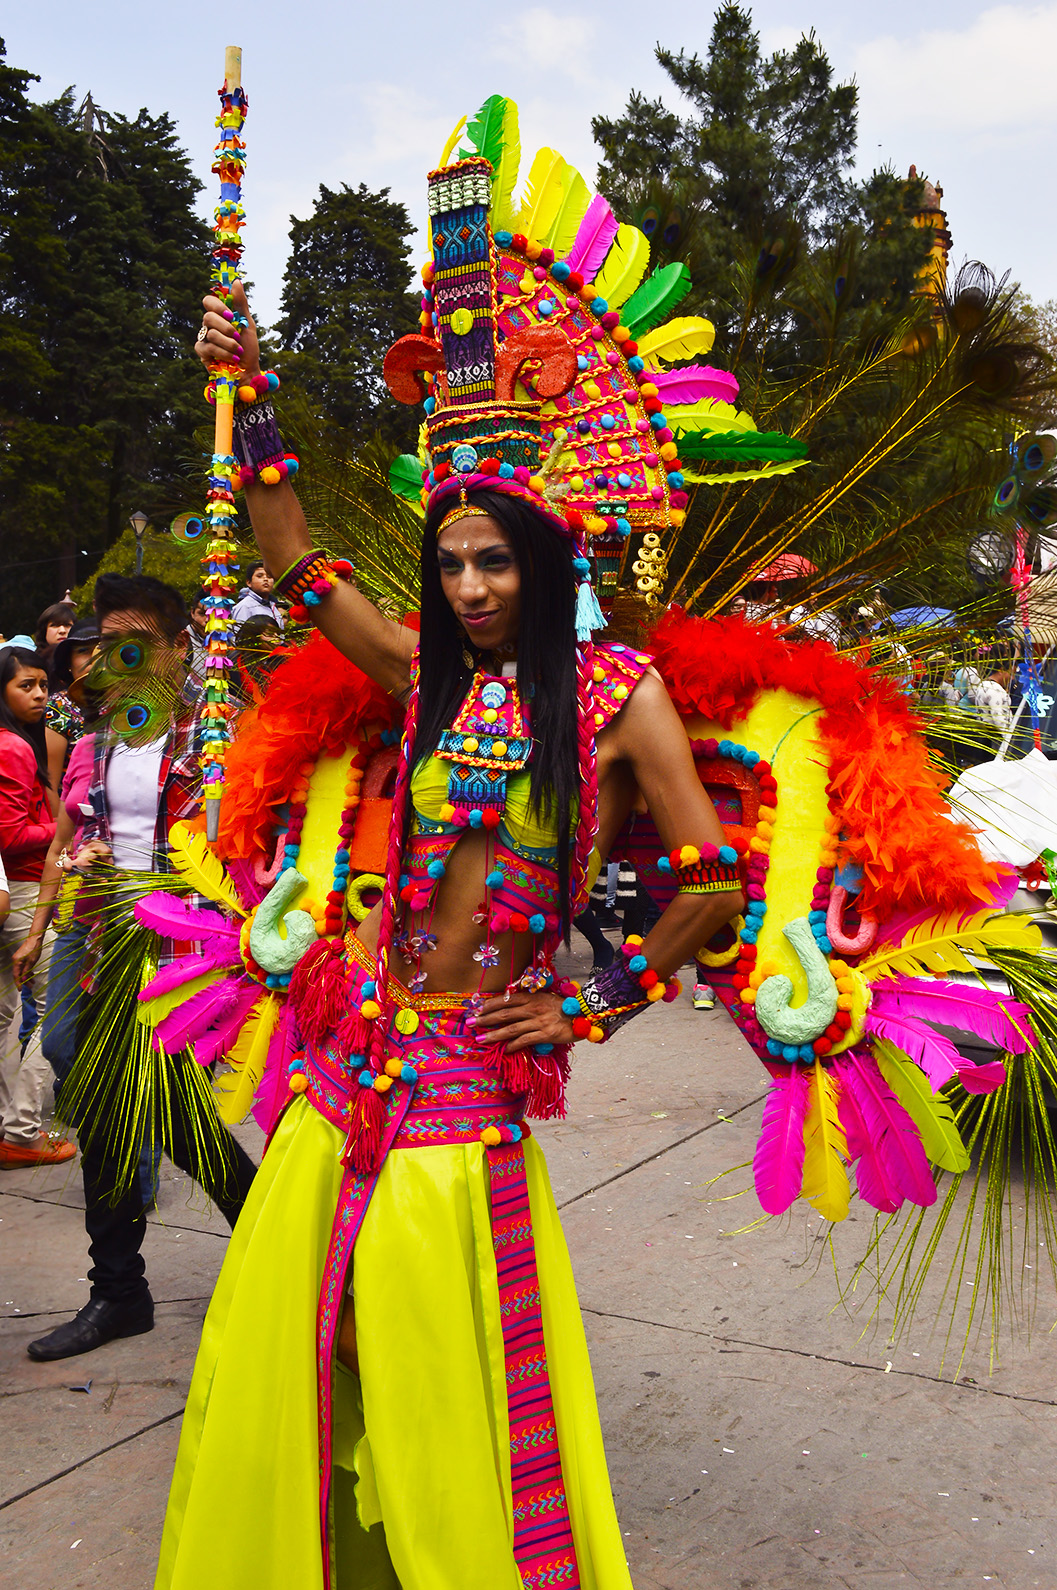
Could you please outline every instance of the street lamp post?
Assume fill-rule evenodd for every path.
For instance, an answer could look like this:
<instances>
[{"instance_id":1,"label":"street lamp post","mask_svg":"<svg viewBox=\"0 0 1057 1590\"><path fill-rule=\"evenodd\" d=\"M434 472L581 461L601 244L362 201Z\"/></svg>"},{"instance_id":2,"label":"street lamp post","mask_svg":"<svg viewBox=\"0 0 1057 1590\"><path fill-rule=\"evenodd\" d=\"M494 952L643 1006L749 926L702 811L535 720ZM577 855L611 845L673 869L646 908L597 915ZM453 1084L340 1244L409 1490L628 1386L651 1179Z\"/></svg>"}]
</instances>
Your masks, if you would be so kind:
<instances>
[{"instance_id":1,"label":"street lamp post","mask_svg":"<svg viewBox=\"0 0 1057 1590\"><path fill-rule=\"evenodd\" d=\"M136 550L135 573L138 576L142 574L143 564L143 538L149 523L148 516L138 509L130 517L130 524L134 532L136 540Z\"/></svg>"}]
</instances>

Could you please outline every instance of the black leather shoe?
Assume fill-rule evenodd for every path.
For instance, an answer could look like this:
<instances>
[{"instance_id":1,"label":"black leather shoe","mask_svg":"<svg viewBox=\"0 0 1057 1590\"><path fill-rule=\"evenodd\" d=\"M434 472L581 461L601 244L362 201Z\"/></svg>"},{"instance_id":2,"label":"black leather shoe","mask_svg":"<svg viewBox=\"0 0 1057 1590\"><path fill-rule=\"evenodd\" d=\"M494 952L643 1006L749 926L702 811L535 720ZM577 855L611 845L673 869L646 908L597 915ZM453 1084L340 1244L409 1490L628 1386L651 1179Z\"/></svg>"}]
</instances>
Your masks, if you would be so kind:
<instances>
[{"instance_id":1,"label":"black leather shoe","mask_svg":"<svg viewBox=\"0 0 1057 1590\"><path fill-rule=\"evenodd\" d=\"M154 1323L154 1304L148 1293L147 1298L128 1304L93 1297L72 1320L58 1327L47 1335L28 1344L27 1352L31 1359L38 1361L51 1361L78 1355L94 1350L112 1339L127 1337L152 1331Z\"/></svg>"}]
</instances>

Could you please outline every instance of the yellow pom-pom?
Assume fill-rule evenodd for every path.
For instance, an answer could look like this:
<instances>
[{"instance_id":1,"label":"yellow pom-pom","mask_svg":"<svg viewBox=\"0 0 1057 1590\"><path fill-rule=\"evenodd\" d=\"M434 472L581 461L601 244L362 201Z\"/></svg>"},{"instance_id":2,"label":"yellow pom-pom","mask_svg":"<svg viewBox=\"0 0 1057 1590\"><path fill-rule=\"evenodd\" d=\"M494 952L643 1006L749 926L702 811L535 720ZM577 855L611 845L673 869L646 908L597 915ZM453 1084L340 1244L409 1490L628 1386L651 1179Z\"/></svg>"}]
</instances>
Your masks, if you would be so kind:
<instances>
[{"instance_id":1,"label":"yellow pom-pom","mask_svg":"<svg viewBox=\"0 0 1057 1590\"><path fill-rule=\"evenodd\" d=\"M488 1126L481 1131L480 1136L480 1140L484 1145L489 1147L498 1145L501 1141L501 1134L498 1128L494 1126Z\"/></svg>"},{"instance_id":2,"label":"yellow pom-pom","mask_svg":"<svg viewBox=\"0 0 1057 1590\"><path fill-rule=\"evenodd\" d=\"M247 405L256 401L257 395L255 388L249 385L245 385L238 388L238 399Z\"/></svg>"},{"instance_id":3,"label":"yellow pom-pom","mask_svg":"<svg viewBox=\"0 0 1057 1590\"><path fill-rule=\"evenodd\" d=\"M539 495L543 494L545 483L543 477L539 475L534 475L530 477L528 484L531 491Z\"/></svg>"},{"instance_id":4,"label":"yellow pom-pom","mask_svg":"<svg viewBox=\"0 0 1057 1590\"><path fill-rule=\"evenodd\" d=\"M289 1079L289 1090L297 1095L305 1092L308 1086L308 1080L306 1076L303 1072L298 1071L292 1074Z\"/></svg>"},{"instance_id":5,"label":"yellow pom-pom","mask_svg":"<svg viewBox=\"0 0 1057 1590\"><path fill-rule=\"evenodd\" d=\"M741 1001L745 1004L754 1004L756 999L756 989L751 986L741 991Z\"/></svg>"},{"instance_id":6,"label":"yellow pom-pom","mask_svg":"<svg viewBox=\"0 0 1057 1590\"><path fill-rule=\"evenodd\" d=\"M694 845L683 845L680 850L680 861L684 866L696 864L700 859L700 851Z\"/></svg>"},{"instance_id":7,"label":"yellow pom-pom","mask_svg":"<svg viewBox=\"0 0 1057 1590\"><path fill-rule=\"evenodd\" d=\"M685 511L678 509L672 509L669 516L673 527L678 528L682 526L685 521L686 516Z\"/></svg>"},{"instance_id":8,"label":"yellow pom-pom","mask_svg":"<svg viewBox=\"0 0 1057 1590\"><path fill-rule=\"evenodd\" d=\"M592 1025L589 1029L587 1036L589 1041L595 1043L599 1043L603 1041L605 1037L605 1032L603 1028L597 1025Z\"/></svg>"},{"instance_id":9,"label":"yellow pom-pom","mask_svg":"<svg viewBox=\"0 0 1057 1590\"><path fill-rule=\"evenodd\" d=\"M441 807L439 813L440 820L446 822L450 822L454 815L455 808L451 803L445 802Z\"/></svg>"},{"instance_id":10,"label":"yellow pom-pom","mask_svg":"<svg viewBox=\"0 0 1057 1590\"><path fill-rule=\"evenodd\" d=\"M758 823L757 832L762 838L769 840L773 838L774 831L772 823L762 821Z\"/></svg>"},{"instance_id":11,"label":"yellow pom-pom","mask_svg":"<svg viewBox=\"0 0 1057 1590\"><path fill-rule=\"evenodd\" d=\"M630 329L620 323L612 332L613 339L618 343L622 343L631 339Z\"/></svg>"},{"instance_id":12,"label":"yellow pom-pom","mask_svg":"<svg viewBox=\"0 0 1057 1590\"><path fill-rule=\"evenodd\" d=\"M837 1010L851 1010L853 1001L851 995L838 995L837 1002Z\"/></svg>"},{"instance_id":13,"label":"yellow pom-pom","mask_svg":"<svg viewBox=\"0 0 1057 1590\"><path fill-rule=\"evenodd\" d=\"M749 847L753 852L761 854L768 854L770 850L770 845L766 840L756 835L751 838L749 842Z\"/></svg>"},{"instance_id":14,"label":"yellow pom-pom","mask_svg":"<svg viewBox=\"0 0 1057 1590\"><path fill-rule=\"evenodd\" d=\"M277 483L282 478L278 469L274 466L268 465L260 471L260 477L261 482L267 485L272 485Z\"/></svg>"},{"instance_id":15,"label":"yellow pom-pom","mask_svg":"<svg viewBox=\"0 0 1057 1590\"><path fill-rule=\"evenodd\" d=\"M403 1061L396 1057L388 1059L385 1063L385 1072L388 1077L395 1079L401 1075Z\"/></svg>"},{"instance_id":16,"label":"yellow pom-pom","mask_svg":"<svg viewBox=\"0 0 1057 1590\"><path fill-rule=\"evenodd\" d=\"M663 998L665 991L665 985L659 981L649 988L646 992L646 997L649 1002L657 1002Z\"/></svg>"},{"instance_id":17,"label":"yellow pom-pom","mask_svg":"<svg viewBox=\"0 0 1057 1590\"><path fill-rule=\"evenodd\" d=\"M377 1019L381 1013L381 1008L376 1001L369 999L363 1002L360 1007L360 1013L364 1019L369 1021Z\"/></svg>"},{"instance_id":18,"label":"yellow pom-pom","mask_svg":"<svg viewBox=\"0 0 1057 1590\"><path fill-rule=\"evenodd\" d=\"M761 821L769 821L773 822L777 815L776 808L765 804L761 804L758 809L758 819Z\"/></svg>"},{"instance_id":19,"label":"yellow pom-pom","mask_svg":"<svg viewBox=\"0 0 1057 1590\"><path fill-rule=\"evenodd\" d=\"M666 460L670 460L678 456L678 446L673 442L665 442L658 450L661 457Z\"/></svg>"},{"instance_id":20,"label":"yellow pom-pom","mask_svg":"<svg viewBox=\"0 0 1057 1590\"><path fill-rule=\"evenodd\" d=\"M598 295L598 290L593 284L586 284L579 290L579 296L584 302L589 303L593 301Z\"/></svg>"},{"instance_id":21,"label":"yellow pom-pom","mask_svg":"<svg viewBox=\"0 0 1057 1590\"><path fill-rule=\"evenodd\" d=\"M651 382L647 382L639 387L639 393L642 398L655 398L659 395L657 386Z\"/></svg>"},{"instance_id":22,"label":"yellow pom-pom","mask_svg":"<svg viewBox=\"0 0 1057 1590\"><path fill-rule=\"evenodd\" d=\"M528 240L525 252L528 258L534 260L538 259L542 251L542 246L537 240Z\"/></svg>"},{"instance_id":23,"label":"yellow pom-pom","mask_svg":"<svg viewBox=\"0 0 1057 1590\"><path fill-rule=\"evenodd\" d=\"M643 936L635 934L631 934L626 936L625 943L633 945L641 945L643 942Z\"/></svg>"},{"instance_id":24,"label":"yellow pom-pom","mask_svg":"<svg viewBox=\"0 0 1057 1590\"><path fill-rule=\"evenodd\" d=\"M387 1075L383 1075L375 1078L373 1084L374 1089L380 1093L384 1093L388 1092L392 1085L392 1079Z\"/></svg>"}]
</instances>

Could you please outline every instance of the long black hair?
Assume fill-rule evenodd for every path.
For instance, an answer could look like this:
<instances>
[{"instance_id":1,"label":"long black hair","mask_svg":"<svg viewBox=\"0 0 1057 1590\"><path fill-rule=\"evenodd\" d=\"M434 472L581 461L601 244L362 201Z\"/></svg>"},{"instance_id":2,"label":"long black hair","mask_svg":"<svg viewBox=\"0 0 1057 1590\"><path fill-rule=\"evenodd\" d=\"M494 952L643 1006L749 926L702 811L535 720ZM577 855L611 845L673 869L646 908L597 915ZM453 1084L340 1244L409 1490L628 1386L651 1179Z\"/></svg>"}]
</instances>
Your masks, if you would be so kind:
<instances>
[{"instance_id":1,"label":"long black hair","mask_svg":"<svg viewBox=\"0 0 1057 1590\"><path fill-rule=\"evenodd\" d=\"M44 719L33 725L24 724L12 713L6 702L6 687L21 669L30 669L47 673L46 665L38 654L24 647L10 646L0 650L0 728L17 734L28 743L34 752L39 778L45 788L50 788L48 769Z\"/></svg>"},{"instance_id":2,"label":"long black hair","mask_svg":"<svg viewBox=\"0 0 1057 1590\"><path fill-rule=\"evenodd\" d=\"M577 710L578 695L574 624L576 592L572 546L530 507L513 496L477 490L467 495L475 507L488 513L507 533L520 573L520 622L517 640L517 683L519 694L530 715L534 746L530 772L530 803L537 815L554 822L558 836L558 875L563 931L568 932L569 882L569 845L561 836L571 835L580 791ZM443 591L437 553L439 525L453 505L450 499L437 505L427 517L422 538L421 583L420 687L414 759L416 763L431 755L465 695L475 668L466 664L463 651L473 652Z\"/></svg>"}]
</instances>

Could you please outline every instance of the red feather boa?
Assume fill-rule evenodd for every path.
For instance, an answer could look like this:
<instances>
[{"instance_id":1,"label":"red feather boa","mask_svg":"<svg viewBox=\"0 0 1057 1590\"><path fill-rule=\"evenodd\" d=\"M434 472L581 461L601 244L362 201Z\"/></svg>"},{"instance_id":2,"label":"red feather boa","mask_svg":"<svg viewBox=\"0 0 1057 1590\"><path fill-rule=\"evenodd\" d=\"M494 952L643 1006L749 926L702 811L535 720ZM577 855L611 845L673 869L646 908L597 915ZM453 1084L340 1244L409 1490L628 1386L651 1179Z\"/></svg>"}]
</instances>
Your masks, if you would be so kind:
<instances>
[{"instance_id":1,"label":"red feather boa","mask_svg":"<svg viewBox=\"0 0 1057 1590\"><path fill-rule=\"evenodd\" d=\"M769 626L749 625L739 616L710 620L694 618L674 606L660 620L647 642L679 713L685 718L699 714L728 728L735 715L746 712L762 689L783 689L824 707L818 733L828 755L830 787L847 835L841 854L864 868L861 908L883 920L897 910L934 909L937 913L964 912L989 903L1000 870L984 859L969 827L951 821L943 793L945 782L922 736L923 725L905 694L887 676L837 654L827 641L789 642Z\"/></svg>"}]
</instances>

